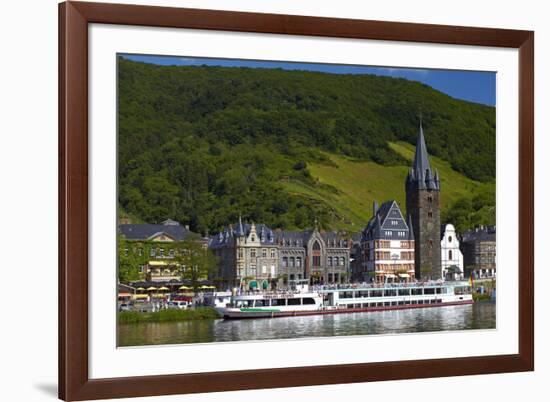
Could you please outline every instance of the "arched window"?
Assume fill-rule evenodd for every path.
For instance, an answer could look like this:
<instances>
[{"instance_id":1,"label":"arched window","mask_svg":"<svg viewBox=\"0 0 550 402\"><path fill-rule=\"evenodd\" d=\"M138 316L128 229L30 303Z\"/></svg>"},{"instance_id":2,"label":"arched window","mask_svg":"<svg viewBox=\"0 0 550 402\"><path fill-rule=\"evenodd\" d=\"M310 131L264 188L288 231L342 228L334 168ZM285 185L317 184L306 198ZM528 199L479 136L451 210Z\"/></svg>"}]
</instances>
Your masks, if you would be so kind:
<instances>
[{"instance_id":1,"label":"arched window","mask_svg":"<svg viewBox=\"0 0 550 402\"><path fill-rule=\"evenodd\" d=\"M452 260L452 250L449 250L448 256L449 254L449 260Z\"/></svg>"},{"instance_id":2,"label":"arched window","mask_svg":"<svg viewBox=\"0 0 550 402\"><path fill-rule=\"evenodd\" d=\"M449 236L448 238L448 242L451 243L452 241L452 236Z\"/></svg>"},{"instance_id":3,"label":"arched window","mask_svg":"<svg viewBox=\"0 0 550 402\"><path fill-rule=\"evenodd\" d=\"M318 241L316 241L313 246L313 250L320 250L320 245Z\"/></svg>"}]
</instances>

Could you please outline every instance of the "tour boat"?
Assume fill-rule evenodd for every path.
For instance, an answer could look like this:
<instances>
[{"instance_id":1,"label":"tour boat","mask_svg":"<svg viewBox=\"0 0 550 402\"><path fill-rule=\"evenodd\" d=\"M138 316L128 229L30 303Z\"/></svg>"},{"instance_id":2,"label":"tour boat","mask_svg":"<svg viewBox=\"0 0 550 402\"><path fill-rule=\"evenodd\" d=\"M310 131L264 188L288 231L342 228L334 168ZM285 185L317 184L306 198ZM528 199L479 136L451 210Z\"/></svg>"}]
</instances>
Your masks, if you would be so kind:
<instances>
[{"instance_id":1,"label":"tour boat","mask_svg":"<svg viewBox=\"0 0 550 402\"><path fill-rule=\"evenodd\" d=\"M244 318L258 318L348 313L446 306L472 304L473 300L470 287L468 282L433 282L429 283L412 283L354 286L330 286L320 287L314 290L309 290L306 286L295 291L273 292L254 292L247 294L237 294L231 297L229 302L224 306L219 305L215 307L220 315L227 319Z\"/></svg>"}]
</instances>

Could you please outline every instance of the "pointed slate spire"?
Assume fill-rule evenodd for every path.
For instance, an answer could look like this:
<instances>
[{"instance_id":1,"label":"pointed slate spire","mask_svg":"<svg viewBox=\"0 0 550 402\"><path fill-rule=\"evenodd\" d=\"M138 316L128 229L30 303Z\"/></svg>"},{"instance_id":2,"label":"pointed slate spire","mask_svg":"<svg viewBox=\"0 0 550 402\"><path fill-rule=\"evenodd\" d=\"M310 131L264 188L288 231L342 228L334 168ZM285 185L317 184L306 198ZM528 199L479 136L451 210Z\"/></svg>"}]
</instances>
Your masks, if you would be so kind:
<instances>
[{"instance_id":1,"label":"pointed slate spire","mask_svg":"<svg viewBox=\"0 0 550 402\"><path fill-rule=\"evenodd\" d=\"M426 170L425 182L428 189L434 189L436 188L434 179L433 178L431 172L431 170L427 169L429 170Z\"/></svg>"},{"instance_id":2,"label":"pointed slate spire","mask_svg":"<svg viewBox=\"0 0 550 402\"><path fill-rule=\"evenodd\" d=\"M433 173L430 165L429 158L425 141L422 123L420 121L419 133L415 153L415 157L411 169L407 175L406 184L406 188L423 190L427 189L432 190L439 190L439 177Z\"/></svg>"},{"instance_id":3,"label":"pointed slate spire","mask_svg":"<svg viewBox=\"0 0 550 402\"><path fill-rule=\"evenodd\" d=\"M420 129L416 147L415 158L413 164L413 168L417 175L419 171L423 175L427 170L431 172L431 169L428 157L428 154L425 142L423 130L422 123L420 123Z\"/></svg>"},{"instance_id":4,"label":"pointed slate spire","mask_svg":"<svg viewBox=\"0 0 550 402\"><path fill-rule=\"evenodd\" d=\"M239 215L239 222L236 234L238 236L244 236L244 231L242 223L241 215Z\"/></svg>"},{"instance_id":5,"label":"pointed slate spire","mask_svg":"<svg viewBox=\"0 0 550 402\"><path fill-rule=\"evenodd\" d=\"M409 215L407 224L409 229L409 233L408 240L414 240L414 235L412 222L411 215Z\"/></svg>"}]
</instances>

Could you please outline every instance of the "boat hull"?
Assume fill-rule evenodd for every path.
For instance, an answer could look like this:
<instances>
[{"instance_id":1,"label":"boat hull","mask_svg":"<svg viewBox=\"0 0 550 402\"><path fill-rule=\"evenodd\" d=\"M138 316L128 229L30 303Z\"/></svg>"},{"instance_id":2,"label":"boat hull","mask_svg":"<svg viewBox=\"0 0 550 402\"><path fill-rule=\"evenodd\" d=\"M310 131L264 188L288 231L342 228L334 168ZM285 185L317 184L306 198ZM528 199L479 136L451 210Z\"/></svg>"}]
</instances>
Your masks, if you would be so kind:
<instances>
[{"instance_id":1,"label":"boat hull","mask_svg":"<svg viewBox=\"0 0 550 402\"><path fill-rule=\"evenodd\" d=\"M399 310L425 308L465 305L473 304L474 300L459 300L446 302L425 304L403 305L353 308L343 307L333 307L317 310L305 310L283 311L253 309L254 311L250 309L226 308L218 308L216 309L224 319L239 319L262 318L273 318L299 316L324 315L345 314L363 312L372 312L394 310Z\"/></svg>"}]
</instances>

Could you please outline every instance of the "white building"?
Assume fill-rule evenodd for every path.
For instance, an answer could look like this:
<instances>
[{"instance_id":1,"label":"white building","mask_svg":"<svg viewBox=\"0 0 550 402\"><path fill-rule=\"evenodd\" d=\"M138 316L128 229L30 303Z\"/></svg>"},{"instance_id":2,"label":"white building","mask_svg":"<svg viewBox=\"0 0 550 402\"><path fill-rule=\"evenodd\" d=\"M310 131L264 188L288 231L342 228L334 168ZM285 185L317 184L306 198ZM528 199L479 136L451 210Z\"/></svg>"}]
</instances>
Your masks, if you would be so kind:
<instances>
[{"instance_id":1,"label":"white building","mask_svg":"<svg viewBox=\"0 0 550 402\"><path fill-rule=\"evenodd\" d=\"M442 225L441 240L441 260L442 278L448 280L456 280L464 278L464 272L463 255L459 248L460 244L456 234L455 227L451 224Z\"/></svg>"}]
</instances>

